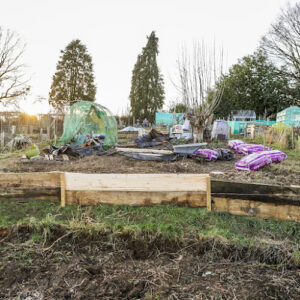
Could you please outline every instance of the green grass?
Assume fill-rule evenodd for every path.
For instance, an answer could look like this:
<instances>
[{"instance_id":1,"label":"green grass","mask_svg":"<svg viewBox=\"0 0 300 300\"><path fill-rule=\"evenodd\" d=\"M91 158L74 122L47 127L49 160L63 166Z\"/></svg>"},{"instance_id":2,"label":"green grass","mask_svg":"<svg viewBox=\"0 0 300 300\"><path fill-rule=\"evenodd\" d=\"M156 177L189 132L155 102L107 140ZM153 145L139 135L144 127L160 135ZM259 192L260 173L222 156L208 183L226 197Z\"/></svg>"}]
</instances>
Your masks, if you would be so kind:
<instances>
[{"instance_id":1,"label":"green grass","mask_svg":"<svg viewBox=\"0 0 300 300\"><path fill-rule=\"evenodd\" d=\"M44 232L55 226L61 225L74 230L87 231L92 234L101 231L112 233L119 233L142 234L151 237L159 236L168 239L189 239L205 237L219 237L236 244L244 245L261 244L282 241L294 244L300 244L300 224L295 222L268 220L250 217L233 216L227 213L209 212L204 209L167 206L139 207L119 206L78 207L70 205L63 209L56 203L41 201L34 201L23 203L12 201L0 201L0 228L12 228L25 223L34 229L32 238L36 241L42 238L37 233L42 228Z\"/></svg>"}]
</instances>

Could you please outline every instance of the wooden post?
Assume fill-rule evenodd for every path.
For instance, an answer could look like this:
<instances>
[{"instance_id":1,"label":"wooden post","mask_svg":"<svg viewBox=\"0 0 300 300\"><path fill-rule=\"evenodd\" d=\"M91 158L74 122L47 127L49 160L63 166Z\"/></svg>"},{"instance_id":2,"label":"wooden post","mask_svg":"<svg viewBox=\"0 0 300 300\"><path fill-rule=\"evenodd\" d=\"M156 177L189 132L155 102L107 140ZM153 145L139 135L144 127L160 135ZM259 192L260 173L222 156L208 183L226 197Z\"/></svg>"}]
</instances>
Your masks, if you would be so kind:
<instances>
[{"instance_id":1,"label":"wooden post","mask_svg":"<svg viewBox=\"0 0 300 300\"><path fill-rule=\"evenodd\" d=\"M295 136L294 127L292 127L291 130L291 140L292 146L291 144L293 150L295 147Z\"/></svg>"},{"instance_id":2,"label":"wooden post","mask_svg":"<svg viewBox=\"0 0 300 300\"><path fill-rule=\"evenodd\" d=\"M207 178L207 210L210 211L212 210L211 195L211 180L209 175Z\"/></svg>"},{"instance_id":3,"label":"wooden post","mask_svg":"<svg viewBox=\"0 0 300 300\"><path fill-rule=\"evenodd\" d=\"M4 146L4 139L5 135L4 130L2 133L1 131L0 142L0 148L2 148L3 150Z\"/></svg>"},{"instance_id":4,"label":"wooden post","mask_svg":"<svg viewBox=\"0 0 300 300\"><path fill-rule=\"evenodd\" d=\"M60 174L60 178L61 192L61 207L65 207L66 202L65 195L65 174L64 172Z\"/></svg>"},{"instance_id":5,"label":"wooden post","mask_svg":"<svg viewBox=\"0 0 300 300\"><path fill-rule=\"evenodd\" d=\"M48 126L47 129L47 139L50 140L50 126Z\"/></svg>"}]
</instances>

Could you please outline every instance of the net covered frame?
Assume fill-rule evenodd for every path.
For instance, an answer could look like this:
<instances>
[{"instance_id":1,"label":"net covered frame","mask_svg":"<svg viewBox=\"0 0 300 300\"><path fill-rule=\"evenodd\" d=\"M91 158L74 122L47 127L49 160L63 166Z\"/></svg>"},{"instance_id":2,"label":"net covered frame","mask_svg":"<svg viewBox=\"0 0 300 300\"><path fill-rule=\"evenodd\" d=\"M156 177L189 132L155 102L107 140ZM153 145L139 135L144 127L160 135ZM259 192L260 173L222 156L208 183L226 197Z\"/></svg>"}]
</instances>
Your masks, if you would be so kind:
<instances>
[{"instance_id":1,"label":"net covered frame","mask_svg":"<svg viewBox=\"0 0 300 300\"><path fill-rule=\"evenodd\" d=\"M71 106L69 113L65 114L64 125L64 130L62 135L58 142L66 144L66 143L79 144L83 143L87 134L92 135L98 135L102 134L105 135L104 147L109 147L114 146L117 142L118 137L117 134L117 122L115 118L109 110L105 107L97 103L92 102L88 101L78 101Z\"/></svg>"}]
</instances>

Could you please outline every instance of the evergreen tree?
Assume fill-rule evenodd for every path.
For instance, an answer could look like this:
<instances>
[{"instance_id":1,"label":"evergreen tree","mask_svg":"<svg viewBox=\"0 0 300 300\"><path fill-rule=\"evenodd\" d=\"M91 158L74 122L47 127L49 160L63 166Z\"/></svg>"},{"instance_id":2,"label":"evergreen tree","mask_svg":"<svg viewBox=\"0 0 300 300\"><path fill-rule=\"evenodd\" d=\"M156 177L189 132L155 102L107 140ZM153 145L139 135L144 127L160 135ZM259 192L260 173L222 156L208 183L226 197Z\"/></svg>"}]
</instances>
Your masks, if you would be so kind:
<instances>
[{"instance_id":1,"label":"evergreen tree","mask_svg":"<svg viewBox=\"0 0 300 300\"><path fill-rule=\"evenodd\" d=\"M53 107L58 108L69 106L78 101L82 100L91 101L95 101L96 87L94 83L93 66L91 56L88 54L86 46L82 44L80 40L77 39L70 42L65 49L61 51L61 55L56 68L56 72L53 77L51 88L49 95L49 102Z\"/></svg>"},{"instance_id":2,"label":"evergreen tree","mask_svg":"<svg viewBox=\"0 0 300 300\"><path fill-rule=\"evenodd\" d=\"M153 31L148 38L147 46L143 48L142 53L138 57L132 73L131 91L129 96L131 107L131 111L133 116L142 120L146 118L150 121L154 121L156 111L162 108L164 100L164 85L163 78L157 65L158 45L158 39Z\"/></svg>"},{"instance_id":3,"label":"evergreen tree","mask_svg":"<svg viewBox=\"0 0 300 300\"><path fill-rule=\"evenodd\" d=\"M242 58L239 62L231 67L228 75L224 76L221 81L217 84L217 88L224 89L219 106L214 112L217 117L228 117L233 110L255 110L257 117L273 117L281 110L294 103L294 89L283 71L275 66L268 58L264 52L260 50L253 54Z\"/></svg>"}]
</instances>

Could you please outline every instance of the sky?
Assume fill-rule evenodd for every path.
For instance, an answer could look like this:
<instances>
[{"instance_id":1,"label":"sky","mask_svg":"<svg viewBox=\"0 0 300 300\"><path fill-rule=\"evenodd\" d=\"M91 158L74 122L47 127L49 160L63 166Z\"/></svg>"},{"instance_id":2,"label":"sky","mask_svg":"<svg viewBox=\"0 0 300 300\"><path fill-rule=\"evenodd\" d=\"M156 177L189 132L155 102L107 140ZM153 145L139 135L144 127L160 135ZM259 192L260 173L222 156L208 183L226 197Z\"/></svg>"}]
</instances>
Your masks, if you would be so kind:
<instances>
[{"instance_id":1,"label":"sky","mask_svg":"<svg viewBox=\"0 0 300 300\"><path fill-rule=\"evenodd\" d=\"M50 108L46 101L42 103L34 103L39 96L48 98L51 83L61 51L74 39L80 39L86 46L94 64L95 82L97 86L96 101L110 109L115 114L122 114L129 104L129 98L132 70L138 55L146 44L148 36L154 29L159 39L159 47L158 64L165 81L165 109L173 101L180 99L177 91L172 81L176 81L176 61L184 44L191 50L191 45L197 41L203 41L208 44L215 40L217 44L222 45L225 56L225 65L229 67L242 57L253 53L258 46L261 38L268 30L271 23L275 21L280 12L287 4L286 0L136 0L2 0L0 14L0 26L5 29L15 30L26 44L26 50L22 59L30 78L31 92L21 104L22 111L33 114L48 112ZM298 2L290 0L291 4Z\"/></svg>"}]
</instances>

